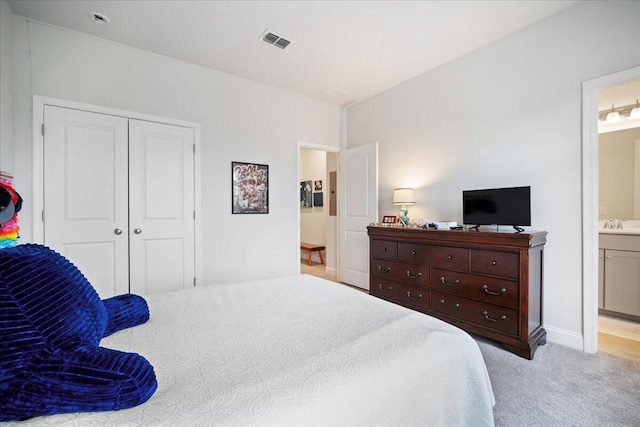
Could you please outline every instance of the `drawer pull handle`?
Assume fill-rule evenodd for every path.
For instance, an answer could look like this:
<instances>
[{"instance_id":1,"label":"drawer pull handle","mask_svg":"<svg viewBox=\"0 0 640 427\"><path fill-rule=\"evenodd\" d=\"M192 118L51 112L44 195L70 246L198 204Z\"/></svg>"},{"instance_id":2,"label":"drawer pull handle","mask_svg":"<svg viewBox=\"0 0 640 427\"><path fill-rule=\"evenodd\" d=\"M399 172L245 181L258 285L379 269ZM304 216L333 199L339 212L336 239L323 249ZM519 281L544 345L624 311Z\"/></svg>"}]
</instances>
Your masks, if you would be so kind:
<instances>
[{"instance_id":1,"label":"drawer pull handle","mask_svg":"<svg viewBox=\"0 0 640 427\"><path fill-rule=\"evenodd\" d=\"M508 317L505 315L501 315L498 319L492 318L488 316L488 311L484 310L482 313L487 320L494 322L502 321L506 319Z\"/></svg>"},{"instance_id":2,"label":"drawer pull handle","mask_svg":"<svg viewBox=\"0 0 640 427\"><path fill-rule=\"evenodd\" d=\"M383 270L382 268L379 264L378 269L380 272L386 273L390 272L392 268L391 267L387 267L387 268Z\"/></svg>"},{"instance_id":3,"label":"drawer pull handle","mask_svg":"<svg viewBox=\"0 0 640 427\"><path fill-rule=\"evenodd\" d=\"M453 259L453 256L452 255L448 255L447 258L449 260Z\"/></svg>"},{"instance_id":4,"label":"drawer pull handle","mask_svg":"<svg viewBox=\"0 0 640 427\"><path fill-rule=\"evenodd\" d=\"M456 279L451 283L446 282L444 277L443 275L440 279L441 283L447 286L453 286L460 283L458 279Z\"/></svg>"},{"instance_id":5,"label":"drawer pull handle","mask_svg":"<svg viewBox=\"0 0 640 427\"><path fill-rule=\"evenodd\" d=\"M493 266L497 265L497 261L493 260L490 264Z\"/></svg>"},{"instance_id":6,"label":"drawer pull handle","mask_svg":"<svg viewBox=\"0 0 640 427\"><path fill-rule=\"evenodd\" d=\"M412 255L416 255L416 251L412 251Z\"/></svg>"},{"instance_id":7,"label":"drawer pull handle","mask_svg":"<svg viewBox=\"0 0 640 427\"><path fill-rule=\"evenodd\" d=\"M459 308L460 306L460 304L459 303L455 303L454 306L454 308ZM445 300L443 299L442 299L438 302L441 304L445 304Z\"/></svg>"},{"instance_id":8,"label":"drawer pull handle","mask_svg":"<svg viewBox=\"0 0 640 427\"><path fill-rule=\"evenodd\" d=\"M392 288L390 285L389 287L385 289L382 284L378 284L379 289L385 291L389 292L388 291L392 290Z\"/></svg>"},{"instance_id":9,"label":"drawer pull handle","mask_svg":"<svg viewBox=\"0 0 640 427\"><path fill-rule=\"evenodd\" d=\"M423 273L419 272L414 276L411 275L409 270L407 270L406 273L407 277L414 279L420 278L422 274Z\"/></svg>"},{"instance_id":10,"label":"drawer pull handle","mask_svg":"<svg viewBox=\"0 0 640 427\"><path fill-rule=\"evenodd\" d=\"M387 249L388 248L384 247L383 246L382 251L387 251Z\"/></svg>"},{"instance_id":11,"label":"drawer pull handle","mask_svg":"<svg viewBox=\"0 0 640 427\"><path fill-rule=\"evenodd\" d=\"M499 295L503 293L506 293L506 288L503 288L496 292L488 290L488 284L487 286L486 284L482 286L482 290L483 289L485 293L492 295Z\"/></svg>"},{"instance_id":12,"label":"drawer pull handle","mask_svg":"<svg viewBox=\"0 0 640 427\"><path fill-rule=\"evenodd\" d=\"M407 295L410 299L415 300L422 298L422 294L418 294L418 296L417 297L413 297L411 294L411 291L407 291Z\"/></svg>"}]
</instances>

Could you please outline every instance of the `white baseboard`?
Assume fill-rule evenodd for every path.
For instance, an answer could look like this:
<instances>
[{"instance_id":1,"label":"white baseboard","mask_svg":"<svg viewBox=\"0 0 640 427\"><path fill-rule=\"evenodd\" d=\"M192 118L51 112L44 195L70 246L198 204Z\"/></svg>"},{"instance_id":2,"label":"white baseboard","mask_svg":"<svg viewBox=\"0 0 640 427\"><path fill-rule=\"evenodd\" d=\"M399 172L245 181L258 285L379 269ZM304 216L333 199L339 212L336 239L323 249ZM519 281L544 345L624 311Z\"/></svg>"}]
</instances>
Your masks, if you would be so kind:
<instances>
[{"instance_id":1,"label":"white baseboard","mask_svg":"<svg viewBox=\"0 0 640 427\"><path fill-rule=\"evenodd\" d=\"M547 332L547 341L562 345L582 351L584 350L584 339L583 335L570 331L565 330L558 328L552 326L544 325L544 327Z\"/></svg>"}]
</instances>

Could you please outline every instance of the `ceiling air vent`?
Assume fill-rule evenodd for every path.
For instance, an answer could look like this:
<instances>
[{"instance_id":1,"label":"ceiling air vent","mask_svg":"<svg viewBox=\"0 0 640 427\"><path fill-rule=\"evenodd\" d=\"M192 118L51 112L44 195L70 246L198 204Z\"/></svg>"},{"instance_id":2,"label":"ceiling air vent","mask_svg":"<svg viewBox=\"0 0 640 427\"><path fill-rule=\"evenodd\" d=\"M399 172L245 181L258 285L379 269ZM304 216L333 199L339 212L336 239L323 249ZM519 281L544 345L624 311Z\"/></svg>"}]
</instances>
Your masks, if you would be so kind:
<instances>
[{"instance_id":1,"label":"ceiling air vent","mask_svg":"<svg viewBox=\"0 0 640 427\"><path fill-rule=\"evenodd\" d=\"M88 15L92 21L97 24L106 24L110 22L109 18L105 15L101 13L97 12L92 12Z\"/></svg>"},{"instance_id":2,"label":"ceiling air vent","mask_svg":"<svg viewBox=\"0 0 640 427\"><path fill-rule=\"evenodd\" d=\"M277 47L281 49L284 49L292 43L292 41L285 38L270 30L266 30L262 35L261 40L269 44Z\"/></svg>"}]
</instances>

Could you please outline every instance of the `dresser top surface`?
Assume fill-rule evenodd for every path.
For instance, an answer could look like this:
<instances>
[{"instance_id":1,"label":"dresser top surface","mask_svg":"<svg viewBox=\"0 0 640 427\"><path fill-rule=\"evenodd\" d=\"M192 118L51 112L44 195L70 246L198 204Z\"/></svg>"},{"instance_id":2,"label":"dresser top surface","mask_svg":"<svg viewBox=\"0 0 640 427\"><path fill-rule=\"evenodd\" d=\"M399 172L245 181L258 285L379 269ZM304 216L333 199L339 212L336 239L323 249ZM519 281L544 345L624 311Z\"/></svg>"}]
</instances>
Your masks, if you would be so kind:
<instances>
[{"instance_id":1,"label":"dresser top surface","mask_svg":"<svg viewBox=\"0 0 640 427\"><path fill-rule=\"evenodd\" d=\"M369 236L376 237L428 243L470 243L487 245L525 247L529 247L541 245L546 243L547 231L528 231L524 232L508 231L479 231L457 230L440 230L413 228L374 226L367 226Z\"/></svg>"}]
</instances>

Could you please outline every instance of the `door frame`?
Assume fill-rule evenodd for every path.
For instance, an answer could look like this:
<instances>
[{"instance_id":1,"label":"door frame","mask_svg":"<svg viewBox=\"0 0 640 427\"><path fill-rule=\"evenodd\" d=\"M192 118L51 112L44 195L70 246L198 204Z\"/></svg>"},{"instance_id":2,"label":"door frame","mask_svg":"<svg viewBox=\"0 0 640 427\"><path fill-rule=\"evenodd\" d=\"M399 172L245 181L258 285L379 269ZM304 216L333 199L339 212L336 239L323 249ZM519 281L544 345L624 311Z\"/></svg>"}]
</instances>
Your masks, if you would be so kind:
<instances>
[{"instance_id":1,"label":"door frame","mask_svg":"<svg viewBox=\"0 0 640 427\"><path fill-rule=\"evenodd\" d=\"M300 151L302 148L328 152L333 153L338 153L342 150L340 147L310 142L302 140L297 140L296 165L296 172L297 178L294 184L294 188L297 200L299 196L300 170ZM297 227L297 246L299 249L301 238L301 233L300 229L301 225L301 216L299 206L299 204L296 204L295 214ZM336 240L336 268L337 280L339 280L339 267L340 263L339 240L339 235ZM298 249L294 252L297 254L296 263L296 273L300 274L301 270L300 265L300 254ZM340 171L338 159L338 164L337 177L339 177ZM338 215L336 224L339 230L339 217ZM338 204L338 211L339 209L339 202Z\"/></svg>"},{"instance_id":2,"label":"door frame","mask_svg":"<svg viewBox=\"0 0 640 427\"><path fill-rule=\"evenodd\" d=\"M42 128L44 121L44 105L72 109L101 114L110 115L189 128L193 129L195 150L194 157L194 200L195 220L194 227L195 231L194 240L194 272L197 283L201 283L202 263L202 244L200 236L202 235L201 194L201 127L199 123L135 112L120 109L37 95L33 95L33 115L32 130L33 142L32 146L33 152L32 174L33 178L32 225L33 229L32 233L33 243L44 243L44 230L42 218L44 205L43 171L44 165L44 137L42 133Z\"/></svg>"},{"instance_id":3,"label":"door frame","mask_svg":"<svg viewBox=\"0 0 640 427\"><path fill-rule=\"evenodd\" d=\"M587 81L582 83L582 223L583 309L583 351L589 353L596 353L598 349L598 192L598 126L597 122L598 112L598 90L617 85L640 78L640 66Z\"/></svg>"}]
</instances>

